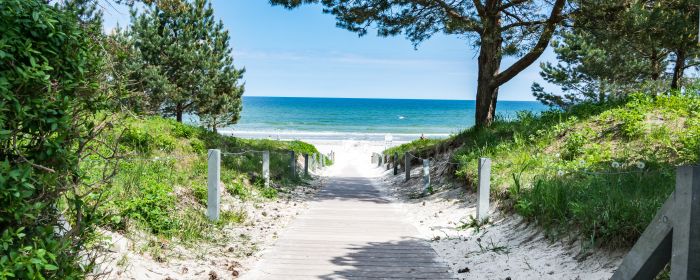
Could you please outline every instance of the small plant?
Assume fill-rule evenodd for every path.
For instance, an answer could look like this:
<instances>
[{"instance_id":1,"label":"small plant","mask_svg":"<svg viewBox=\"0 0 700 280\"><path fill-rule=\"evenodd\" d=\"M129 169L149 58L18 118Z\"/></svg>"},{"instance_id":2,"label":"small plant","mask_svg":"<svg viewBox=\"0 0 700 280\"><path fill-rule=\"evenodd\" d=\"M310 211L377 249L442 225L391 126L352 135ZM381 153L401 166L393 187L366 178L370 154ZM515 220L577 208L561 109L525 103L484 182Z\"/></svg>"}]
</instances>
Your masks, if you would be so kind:
<instances>
[{"instance_id":1,"label":"small plant","mask_svg":"<svg viewBox=\"0 0 700 280\"><path fill-rule=\"evenodd\" d=\"M562 159L567 160L572 160L577 157L584 153L584 147L588 141L586 134L578 132L572 132L568 137L564 145L564 149L562 155L561 154Z\"/></svg>"},{"instance_id":2,"label":"small plant","mask_svg":"<svg viewBox=\"0 0 700 280\"><path fill-rule=\"evenodd\" d=\"M466 223L462 221L461 220L461 224L456 228L459 230L473 229L475 233L478 233L485 228L486 225L490 224L490 218L486 218L480 221L477 219L472 216L474 215L470 215L469 218L469 222Z\"/></svg>"},{"instance_id":3,"label":"small plant","mask_svg":"<svg viewBox=\"0 0 700 280\"><path fill-rule=\"evenodd\" d=\"M141 186L140 195L132 197L130 200L120 203L122 216L128 217L141 223L147 227L152 232L158 234L170 234L172 230L177 229L177 221L173 218L172 213L175 207L175 198L172 194L172 189L164 184L156 182L150 182Z\"/></svg>"},{"instance_id":4,"label":"small plant","mask_svg":"<svg viewBox=\"0 0 700 280\"><path fill-rule=\"evenodd\" d=\"M247 216L246 217L246 212L242 211L225 211L221 212L220 218L217 224L221 225L234 224L242 224L245 220Z\"/></svg>"},{"instance_id":5,"label":"small plant","mask_svg":"<svg viewBox=\"0 0 700 280\"><path fill-rule=\"evenodd\" d=\"M233 196L236 196L243 200L245 200L251 197L252 195L250 189L245 186L242 182L238 181L234 181L230 183L225 185L225 187L229 193Z\"/></svg>"},{"instance_id":6,"label":"small plant","mask_svg":"<svg viewBox=\"0 0 700 280\"><path fill-rule=\"evenodd\" d=\"M469 252L465 255L465 257L469 257L470 255L475 254L491 252L498 254L508 254L510 253L510 249L506 246L502 245L498 245L492 240L494 239L490 239L490 241L485 244L484 243L481 238L477 238L476 241L479 248L479 251L475 251Z\"/></svg>"}]
</instances>

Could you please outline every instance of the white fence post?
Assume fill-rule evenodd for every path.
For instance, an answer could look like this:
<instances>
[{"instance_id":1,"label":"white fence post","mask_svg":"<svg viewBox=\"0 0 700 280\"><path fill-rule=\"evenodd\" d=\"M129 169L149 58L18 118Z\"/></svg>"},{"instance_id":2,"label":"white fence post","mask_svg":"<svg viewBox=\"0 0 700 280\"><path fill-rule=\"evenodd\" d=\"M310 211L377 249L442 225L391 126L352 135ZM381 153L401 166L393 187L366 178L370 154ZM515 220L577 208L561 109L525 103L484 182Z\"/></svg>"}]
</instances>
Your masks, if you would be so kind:
<instances>
[{"instance_id":1,"label":"white fence post","mask_svg":"<svg viewBox=\"0 0 700 280\"><path fill-rule=\"evenodd\" d=\"M290 169L292 176L292 177L296 177L296 159L295 152L293 151L289 151L290 157Z\"/></svg>"},{"instance_id":2,"label":"white fence post","mask_svg":"<svg viewBox=\"0 0 700 280\"><path fill-rule=\"evenodd\" d=\"M476 217L478 221L484 221L488 216L489 209L490 189L490 182L491 160L488 158L479 158L478 175L477 202L477 210Z\"/></svg>"},{"instance_id":3,"label":"white fence post","mask_svg":"<svg viewBox=\"0 0 700 280\"><path fill-rule=\"evenodd\" d=\"M219 149L209 149L208 152L208 187L207 204L208 216L210 220L215 221L219 220L220 200L220 156L221 154Z\"/></svg>"},{"instance_id":4,"label":"white fence post","mask_svg":"<svg viewBox=\"0 0 700 280\"><path fill-rule=\"evenodd\" d=\"M263 161L262 164L262 172L264 180L265 187L269 187L270 185L270 173L269 169L270 159L270 152L266 150L267 151L263 151L262 156Z\"/></svg>"},{"instance_id":5,"label":"white fence post","mask_svg":"<svg viewBox=\"0 0 700 280\"><path fill-rule=\"evenodd\" d=\"M393 174L396 175L398 174L398 163L399 159L398 156L398 152L395 152L394 155L393 161L393 165L394 171L393 169Z\"/></svg>"},{"instance_id":6,"label":"white fence post","mask_svg":"<svg viewBox=\"0 0 700 280\"><path fill-rule=\"evenodd\" d=\"M405 181L411 180L410 179L411 165L410 154L409 152L405 152L404 159L404 165L405 177Z\"/></svg>"},{"instance_id":7,"label":"white fence post","mask_svg":"<svg viewBox=\"0 0 700 280\"><path fill-rule=\"evenodd\" d=\"M423 190L423 194L428 194L428 193L430 189L430 160L428 159L423 159L423 181L424 185Z\"/></svg>"}]
</instances>

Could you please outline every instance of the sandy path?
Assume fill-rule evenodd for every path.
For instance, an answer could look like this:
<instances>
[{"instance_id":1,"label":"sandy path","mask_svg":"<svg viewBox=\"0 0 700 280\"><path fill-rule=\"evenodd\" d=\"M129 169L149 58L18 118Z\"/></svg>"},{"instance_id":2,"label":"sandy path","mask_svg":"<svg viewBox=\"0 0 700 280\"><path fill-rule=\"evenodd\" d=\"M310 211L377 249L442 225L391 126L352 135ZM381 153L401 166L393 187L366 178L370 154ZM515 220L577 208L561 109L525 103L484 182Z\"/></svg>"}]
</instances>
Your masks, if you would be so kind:
<instances>
[{"instance_id":1,"label":"sandy path","mask_svg":"<svg viewBox=\"0 0 700 280\"><path fill-rule=\"evenodd\" d=\"M308 211L298 217L280 236L278 241L264 252L262 260L243 279L451 279L453 274L449 270L448 265L440 260L438 256L426 240L419 238L419 231L405 220L405 214L397 205L386 199L374 184L374 177L378 174L368 163L369 154L356 143L351 147L336 147L336 164L324 172L329 179L327 185L309 205Z\"/></svg>"}]
</instances>

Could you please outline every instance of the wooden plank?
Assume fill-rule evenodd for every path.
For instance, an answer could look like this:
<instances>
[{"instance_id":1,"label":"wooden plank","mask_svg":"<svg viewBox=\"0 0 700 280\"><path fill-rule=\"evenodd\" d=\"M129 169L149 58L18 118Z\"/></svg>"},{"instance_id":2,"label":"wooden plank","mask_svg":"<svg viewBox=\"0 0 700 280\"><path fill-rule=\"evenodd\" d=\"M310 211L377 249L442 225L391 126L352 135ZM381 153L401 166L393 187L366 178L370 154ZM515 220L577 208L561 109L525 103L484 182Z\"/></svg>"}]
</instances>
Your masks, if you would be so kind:
<instances>
[{"instance_id":1,"label":"wooden plank","mask_svg":"<svg viewBox=\"0 0 700 280\"><path fill-rule=\"evenodd\" d=\"M249 275L249 279L455 279L448 265L441 260L427 241L419 238L417 230L411 225L404 221L404 214L374 187L371 180L363 178L340 178L334 177L309 205L309 209L295 220L280 236L277 242L263 253L263 258Z\"/></svg>"}]
</instances>

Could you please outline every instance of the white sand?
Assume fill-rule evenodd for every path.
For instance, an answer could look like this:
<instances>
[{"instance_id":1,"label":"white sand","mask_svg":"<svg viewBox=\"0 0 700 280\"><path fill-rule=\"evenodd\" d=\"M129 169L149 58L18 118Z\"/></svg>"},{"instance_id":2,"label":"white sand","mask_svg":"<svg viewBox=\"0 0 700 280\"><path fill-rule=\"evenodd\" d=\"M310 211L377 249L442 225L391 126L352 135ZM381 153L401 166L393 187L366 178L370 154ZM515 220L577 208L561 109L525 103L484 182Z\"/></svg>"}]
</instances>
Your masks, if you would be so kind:
<instances>
[{"instance_id":1,"label":"white sand","mask_svg":"<svg viewBox=\"0 0 700 280\"><path fill-rule=\"evenodd\" d=\"M107 279L235 279L255 263L260 256L261 250L271 244L277 237L279 231L298 215L307 209L307 199L313 196L323 183L323 178L319 178L309 186L299 186L292 194L282 194L276 201L243 201L226 194L222 197L222 210L233 209L242 209L248 216L243 224L225 226L213 241L203 241L196 245L183 246L174 241L156 239L144 234L131 234L127 236L112 232L102 232L111 238L106 246L99 270L106 274ZM154 242L163 248L159 258L144 249L149 242L151 248Z\"/></svg>"},{"instance_id":2,"label":"white sand","mask_svg":"<svg viewBox=\"0 0 700 280\"><path fill-rule=\"evenodd\" d=\"M621 260L622 253L601 252L594 249L582 252L579 243L552 242L546 239L536 226L524 223L517 216L505 215L492 209L492 223L476 233L473 229L457 230L462 221L469 222L468 217L475 214L475 195L453 187L447 178L433 178L433 186L439 192L426 198L412 199L407 198L421 189L420 168L412 169L413 179L403 183L404 174L395 176L384 168L378 168L370 163L371 154L385 149L385 142L325 140L311 142L323 153L336 152L336 161L344 163L327 168L315 185L323 184L324 177L342 175L342 165L349 164L356 166L363 175L375 178L375 186L396 202L405 213L406 220L417 228L425 239L433 240L431 244L437 253L451 266L457 277L464 279L549 279L608 279ZM155 261L146 254L139 254L139 238L126 239L114 234L117 239L109 253L112 271L108 279L205 279L213 272L220 279L233 279L237 273L243 274L259 259L261 250L270 245L289 222L306 208L304 200L314 193L313 188L292 195L288 200L255 204L230 201L229 205L243 206L253 224L227 228L226 239L196 248L183 248L169 243L169 252L176 252L164 262ZM445 166L437 163L436 168L441 171ZM470 271L462 273L456 271L466 268ZM125 264L116 264L125 258Z\"/></svg>"},{"instance_id":3,"label":"white sand","mask_svg":"<svg viewBox=\"0 0 700 280\"><path fill-rule=\"evenodd\" d=\"M417 166L412 170L412 179L408 182L404 182L404 173L394 176L392 171L377 167L370 163L371 152L381 152L384 148L384 142L344 142L339 145L318 144L319 149L333 149L336 153L336 161L349 161L368 177L375 177L375 186L400 205L406 215L406 219L419 230L425 239L432 240L431 244L437 253L452 267L456 277L464 279L505 279L509 276L513 279L609 279L616 267L620 264L624 252L606 252L596 248L583 250L579 242L554 241L546 239L537 226L527 224L519 216L500 213L492 207L492 223L477 231L470 228L462 230L456 228L464 222L468 224L470 215L475 215L475 194L466 192L460 188L453 188L448 178L435 178L436 174L432 174L433 186L439 193L424 198L414 199L407 198L420 192L422 186L421 175L421 168ZM444 173L445 164L437 163L432 173ZM469 272L457 273L467 268Z\"/></svg>"}]
</instances>

